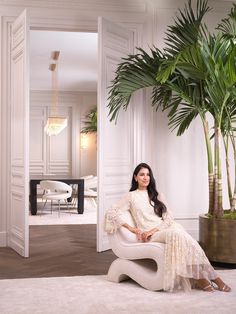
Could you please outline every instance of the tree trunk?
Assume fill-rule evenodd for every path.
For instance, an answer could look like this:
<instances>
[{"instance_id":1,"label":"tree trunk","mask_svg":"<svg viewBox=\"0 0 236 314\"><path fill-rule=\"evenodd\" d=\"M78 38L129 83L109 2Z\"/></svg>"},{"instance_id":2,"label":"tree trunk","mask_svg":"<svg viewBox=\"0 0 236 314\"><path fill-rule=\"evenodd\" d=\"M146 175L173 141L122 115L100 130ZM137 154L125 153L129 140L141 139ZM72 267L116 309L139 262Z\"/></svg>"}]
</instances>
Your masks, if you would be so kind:
<instances>
[{"instance_id":1,"label":"tree trunk","mask_svg":"<svg viewBox=\"0 0 236 314\"><path fill-rule=\"evenodd\" d=\"M232 200L233 202L232 194L231 181L230 177L230 173L229 169L230 167L229 163L228 150L229 146L228 143L229 139L229 135L227 133L226 137L223 137L223 141L225 150L226 160L225 159L226 165L227 181L228 191L228 195L231 209L232 207Z\"/></svg>"},{"instance_id":2,"label":"tree trunk","mask_svg":"<svg viewBox=\"0 0 236 314\"><path fill-rule=\"evenodd\" d=\"M232 199L231 208L231 212L235 211L236 203L236 146L234 132L233 130L231 135L232 136L230 136L233 148L234 154L234 193Z\"/></svg>"},{"instance_id":3,"label":"tree trunk","mask_svg":"<svg viewBox=\"0 0 236 314\"><path fill-rule=\"evenodd\" d=\"M215 175L214 190L214 211L213 216L219 218L223 216L222 196L222 182L221 169L220 150L220 138L221 132L219 126L216 125L215 128L215 170L214 177Z\"/></svg>"},{"instance_id":4,"label":"tree trunk","mask_svg":"<svg viewBox=\"0 0 236 314\"><path fill-rule=\"evenodd\" d=\"M214 206L214 176L213 169L212 152L210 140L209 130L208 123L205 118L206 117L202 117L202 119L204 131L205 140L207 152L208 166L208 177L209 195L209 202L208 213L212 215L213 215Z\"/></svg>"}]
</instances>

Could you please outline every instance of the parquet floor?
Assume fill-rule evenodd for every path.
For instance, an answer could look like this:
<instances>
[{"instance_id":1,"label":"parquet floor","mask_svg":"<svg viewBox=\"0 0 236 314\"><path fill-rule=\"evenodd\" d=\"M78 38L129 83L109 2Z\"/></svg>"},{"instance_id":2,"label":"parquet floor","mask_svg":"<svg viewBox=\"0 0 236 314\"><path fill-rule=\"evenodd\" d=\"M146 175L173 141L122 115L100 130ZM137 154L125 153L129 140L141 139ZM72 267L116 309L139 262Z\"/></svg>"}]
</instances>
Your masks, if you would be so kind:
<instances>
[{"instance_id":1,"label":"parquet floor","mask_svg":"<svg viewBox=\"0 0 236 314\"><path fill-rule=\"evenodd\" d=\"M30 226L30 258L24 258L20 256L10 248L0 248L0 279L25 278L50 277L70 276L91 275L95 275L106 274L111 263L116 258L111 250L100 253L96 252L96 224L88 225L46 225Z\"/></svg>"}]
</instances>

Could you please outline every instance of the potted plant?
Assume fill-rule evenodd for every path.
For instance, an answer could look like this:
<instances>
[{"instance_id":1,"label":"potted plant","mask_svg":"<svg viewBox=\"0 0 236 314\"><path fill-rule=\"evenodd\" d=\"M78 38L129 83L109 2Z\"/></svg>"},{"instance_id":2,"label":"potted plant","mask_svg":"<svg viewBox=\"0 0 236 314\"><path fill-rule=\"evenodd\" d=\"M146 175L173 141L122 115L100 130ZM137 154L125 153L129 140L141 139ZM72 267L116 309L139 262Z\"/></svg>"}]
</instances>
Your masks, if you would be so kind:
<instances>
[{"instance_id":1,"label":"potted plant","mask_svg":"<svg viewBox=\"0 0 236 314\"><path fill-rule=\"evenodd\" d=\"M190 0L184 10L180 10L173 24L167 28L165 41L166 47L161 51L157 48L152 48L150 54L139 48L137 54L127 56L118 67L110 90L109 99L110 120L116 119L121 108L126 109L133 93L140 88L152 87L152 104L157 109L168 110L169 124L171 129L177 129L177 135L182 135L188 128L194 119L199 116L203 126L208 162L209 192L209 203L208 214L200 216L200 242L210 260L224 262L236 263L236 247L235 243L236 233L236 213L235 209L236 197L236 131L235 127L236 117L236 7L235 3L228 16L220 22L215 33L210 33L202 20L210 9L206 0L197 0L196 12L193 8ZM220 143L223 139L226 159L228 190L230 209L224 211L222 202L221 154ZM230 176L228 157L231 144L234 154L235 181L233 192ZM210 115L213 119L213 130L211 134L208 119ZM214 145L210 144L214 140Z\"/></svg>"},{"instance_id":2,"label":"potted plant","mask_svg":"<svg viewBox=\"0 0 236 314\"><path fill-rule=\"evenodd\" d=\"M85 117L85 118L84 122L83 120L84 126L81 131L81 133L86 133L84 134L91 133L96 133L97 131L97 108L92 108Z\"/></svg>"}]
</instances>

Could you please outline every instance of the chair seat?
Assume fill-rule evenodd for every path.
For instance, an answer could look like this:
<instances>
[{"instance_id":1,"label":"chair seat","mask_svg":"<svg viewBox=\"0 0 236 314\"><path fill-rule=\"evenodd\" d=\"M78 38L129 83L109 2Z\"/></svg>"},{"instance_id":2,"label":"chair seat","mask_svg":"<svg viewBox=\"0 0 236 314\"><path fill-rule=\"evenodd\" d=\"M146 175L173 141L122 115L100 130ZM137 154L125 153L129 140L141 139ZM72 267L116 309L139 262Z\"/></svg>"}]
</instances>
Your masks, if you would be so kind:
<instances>
[{"instance_id":1,"label":"chair seat","mask_svg":"<svg viewBox=\"0 0 236 314\"><path fill-rule=\"evenodd\" d=\"M108 280L115 282L120 282L126 279L131 278L146 289L154 291L163 289L164 277L164 258L165 244L154 242L138 242L136 236L125 228L123 226L117 230L116 234L108 235L112 250L118 258L110 265L108 273ZM130 213L126 211L124 221L133 226L135 226Z\"/></svg>"},{"instance_id":2,"label":"chair seat","mask_svg":"<svg viewBox=\"0 0 236 314\"><path fill-rule=\"evenodd\" d=\"M59 194L55 192L50 192L50 194L45 194L41 197L44 199L53 200L60 200L69 198L72 195L69 193L63 193Z\"/></svg>"},{"instance_id":3,"label":"chair seat","mask_svg":"<svg viewBox=\"0 0 236 314\"><path fill-rule=\"evenodd\" d=\"M87 197L97 197L97 192L93 190L87 190L85 191L84 192L84 196Z\"/></svg>"}]
</instances>

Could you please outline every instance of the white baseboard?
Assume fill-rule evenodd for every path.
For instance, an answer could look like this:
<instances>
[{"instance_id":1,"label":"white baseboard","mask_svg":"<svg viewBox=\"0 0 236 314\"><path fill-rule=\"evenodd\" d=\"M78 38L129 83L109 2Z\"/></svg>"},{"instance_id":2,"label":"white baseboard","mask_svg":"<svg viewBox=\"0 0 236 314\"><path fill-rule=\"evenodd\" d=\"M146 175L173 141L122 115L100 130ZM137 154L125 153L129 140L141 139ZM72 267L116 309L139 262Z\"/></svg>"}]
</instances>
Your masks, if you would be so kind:
<instances>
[{"instance_id":1,"label":"white baseboard","mask_svg":"<svg viewBox=\"0 0 236 314\"><path fill-rule=\"evenodd\" d=\"M198 218L183 218L178 218L174 220L183 226L184 228L194 239L198 241L199 239L199 222Z\"/></svg>"},{"instance_id":2,"label":"white baseboard","mask_svg":"<svg viewBox=\"0 0 236 314\"><path fill-rule=\"evenodd\" d=\"M5 232L0 232L0 247L6 247L7 245L7 233Z\"/></svg>"}]
</instances>

